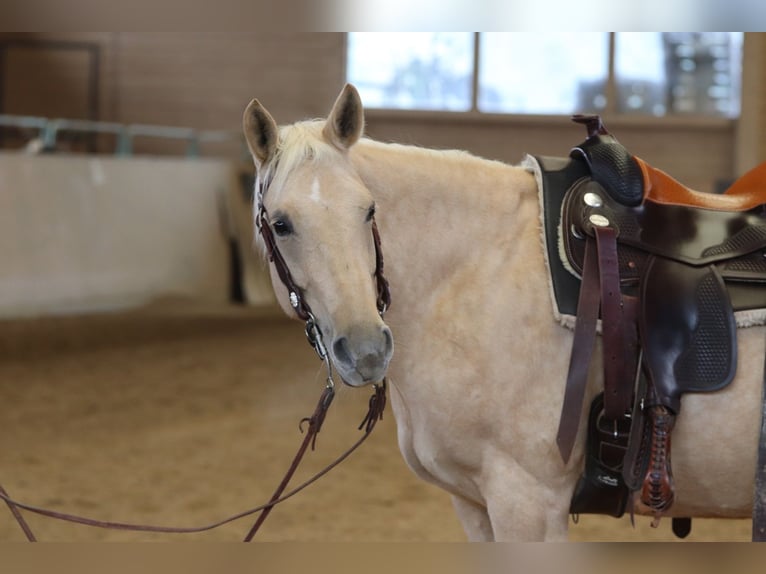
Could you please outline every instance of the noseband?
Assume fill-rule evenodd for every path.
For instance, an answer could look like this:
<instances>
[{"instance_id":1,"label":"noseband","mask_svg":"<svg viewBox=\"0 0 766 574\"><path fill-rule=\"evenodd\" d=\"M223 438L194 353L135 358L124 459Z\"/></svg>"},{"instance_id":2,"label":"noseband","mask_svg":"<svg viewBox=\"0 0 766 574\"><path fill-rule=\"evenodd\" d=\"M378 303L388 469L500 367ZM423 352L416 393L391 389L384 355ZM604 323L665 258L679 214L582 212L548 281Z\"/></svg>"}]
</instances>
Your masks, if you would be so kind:
<instances>
[{"instance_id":1,"label":"noseband","mask_svg":"<svg viewBox=\"0 0 766 574\"><path fill-rule=\"evenodd\" d=\"M256 179L256 212L255 221L256 227L263 239L269 259L274 265L280 279L288 291L290 303L299 318L305 322L307 339L322 360L326 363L328 371L328 385L332 384L332 373L327 351L323 341L322 333L317 324L316 319L304 295L303 289L296 284L284 259L277 246L268 218L268 214L264 206L263 197L267 189L267 184L257 174ZM376 265L375 273L377 288L377 305L378 313L382 316L391 304L389 285L384 275L384 263L379 233L375 219L373 214L372 221L372 232L375 249Z\"/></svg>"}]
</instances>

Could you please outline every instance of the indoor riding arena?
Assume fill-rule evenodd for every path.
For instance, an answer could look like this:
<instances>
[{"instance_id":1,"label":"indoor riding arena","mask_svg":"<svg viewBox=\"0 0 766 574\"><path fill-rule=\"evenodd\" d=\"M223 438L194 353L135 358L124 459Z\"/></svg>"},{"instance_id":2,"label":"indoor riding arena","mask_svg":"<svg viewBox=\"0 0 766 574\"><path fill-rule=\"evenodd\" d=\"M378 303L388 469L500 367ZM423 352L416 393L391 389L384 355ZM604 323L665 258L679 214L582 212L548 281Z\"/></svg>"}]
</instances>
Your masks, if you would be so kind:
<instances>
[{"instance_id":1,"label":"indoor riding arena","mask_svg":"<svg viewBox=\"0 0 766 574\"><path fill-rule=\"evenodd\" d=\"M365 109L365 133L376 140L463 151L517 165L527 153L563 157L582 139L582 127L569 121L573 113L597 113L627 149L695 190L717 193L766 158L766 38L761 33L603 34L581 45L598 47L603 63L572 72L571 104L547 97L566 89L546 84L562 77L553 70L514 84L512 76L528 73L509 38L480 34L426 34L424 38L388 39L390 49L371 47L364 34L330 33L0 33L0 484L12 501L1 506L0 541L26 541L15 510L40 541L242 541L259 515L255 512L214 528L205 528L268 502L291 464L325 385L326 368L306 340L303 323L286 317L276 300L253 224L254 165L242 134L242 113L254 97L282 124L327 115L346 81L358 86ZM254 541L399 542L466 542L449 493L416 477L400 453L393 413L389 405L366 441L337 467L273 509ZM287 490L312 477L362 438L372 388L340 385L322 427ZM677 541L668 516L652 528L650 516L620 517L592 514L570 517L569 541ZM750 541L751 520L694 518L687 541ZM199 530L179 533L103 528L38 515L23 504L100 521ZM551 63L567 51L566 38L543 34L540 42ZM494 77L474 77L474 57L456 54L480 46ZM392 308L397 304L396 284L391 286ZM396 66L383 62L385 53L395 57ZM375 78L370 69L389 70Z\"/></svg>"}]
</instances>

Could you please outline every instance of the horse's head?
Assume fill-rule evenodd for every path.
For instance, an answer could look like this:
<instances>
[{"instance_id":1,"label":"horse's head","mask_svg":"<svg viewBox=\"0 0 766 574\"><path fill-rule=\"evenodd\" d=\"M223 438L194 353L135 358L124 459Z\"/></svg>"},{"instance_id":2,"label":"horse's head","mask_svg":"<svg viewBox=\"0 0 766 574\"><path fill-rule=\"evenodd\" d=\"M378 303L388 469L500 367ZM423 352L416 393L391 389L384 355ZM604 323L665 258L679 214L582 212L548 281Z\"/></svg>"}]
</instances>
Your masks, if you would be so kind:
<instances>
[{"instance_id":1,"label":"horse's head","mask_svg":"<svg viewBox=\"0 0 766 574\"><path fill-rule=\"evenodd\" d=\"M356 386L383 380L393 351L393 336L381 317L387 293L376 236L374 199L348 159L349 149L361 138L364 121L361 101L355 87L346 85L336 101L326 121L307 121L279 128L272 117L256 99L244 111L244 131L256 168L255 216L272 259L271 275L278 301L288 314L315 320L334 365L346 383ZM293 283L297 297L289 295L284 283Z\"/></svg>"}]
</instances>

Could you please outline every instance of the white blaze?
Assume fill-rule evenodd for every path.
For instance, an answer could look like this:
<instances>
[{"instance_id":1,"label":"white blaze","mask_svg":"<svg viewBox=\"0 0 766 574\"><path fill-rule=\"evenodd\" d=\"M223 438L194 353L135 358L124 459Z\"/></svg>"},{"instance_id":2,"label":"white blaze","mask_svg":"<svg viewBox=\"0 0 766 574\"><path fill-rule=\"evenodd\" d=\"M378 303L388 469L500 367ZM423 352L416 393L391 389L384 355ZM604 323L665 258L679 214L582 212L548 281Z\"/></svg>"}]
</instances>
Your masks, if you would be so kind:
<instances>
[{"instance_id":1,"label":"white blaze","mask_svg":"<svg viewBox=\"0 0 766 574\"><path fill-rule=\"evenodd\" d=\"M310 199L316 203L320 203L321 201L320 185L317 177L315 177L312 182L311 189Z\"/></svg>"}]
</instances>

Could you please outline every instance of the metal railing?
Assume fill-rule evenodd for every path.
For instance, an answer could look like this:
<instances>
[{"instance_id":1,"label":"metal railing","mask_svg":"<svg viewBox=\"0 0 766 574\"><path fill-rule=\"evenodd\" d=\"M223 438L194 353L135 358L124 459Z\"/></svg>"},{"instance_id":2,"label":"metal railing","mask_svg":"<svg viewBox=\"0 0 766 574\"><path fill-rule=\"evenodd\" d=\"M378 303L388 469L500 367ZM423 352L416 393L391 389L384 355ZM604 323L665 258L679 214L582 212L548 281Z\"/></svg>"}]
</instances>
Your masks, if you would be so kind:
<instances>
[{"instance_id":1,"label":"metal railing","mask_svg":"<svg viewBox=\"0 0 766 574\"><path fill-rule=\"evenodd\" d=\"M246 149L243 138L238 132L221 130L198 130L191 128L142 124L123 124L119 123L29 116L5 115L0 114L0 128L6 127L37 130L37 136L44 150L55 150L61 132L79 132L89 134L112 134L116 137L115 156L129 156L133 154L135 137L148 137L181 140L186 142L186 157L194 158L200 156L201 145L211 143L219 143L234 142L238 143L242 154L247 157Z\"/></svg>"}]
</instances>

